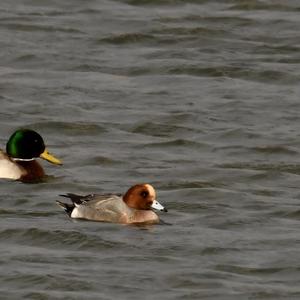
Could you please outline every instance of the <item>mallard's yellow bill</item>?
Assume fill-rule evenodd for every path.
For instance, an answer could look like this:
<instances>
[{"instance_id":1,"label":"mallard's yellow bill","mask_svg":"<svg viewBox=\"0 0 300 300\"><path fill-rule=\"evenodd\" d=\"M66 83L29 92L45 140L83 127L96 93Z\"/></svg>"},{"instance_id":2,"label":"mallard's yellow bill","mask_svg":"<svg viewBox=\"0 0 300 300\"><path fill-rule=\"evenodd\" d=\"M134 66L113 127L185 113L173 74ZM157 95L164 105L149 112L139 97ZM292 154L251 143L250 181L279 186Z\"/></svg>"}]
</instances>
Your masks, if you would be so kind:
<instances>
[{"instance_id":1,"label":"mallard's yellow bill","mask_svg":"<svg viewBox=\"0 0 300 300\"><path fill-rule=\"evenodd\" d=\"M42 158L54 164L61 165L62 165L62 162L51 154L49 153L47 149L45 149L43 153L39 156Z\"/></svg>"}]
</instances>

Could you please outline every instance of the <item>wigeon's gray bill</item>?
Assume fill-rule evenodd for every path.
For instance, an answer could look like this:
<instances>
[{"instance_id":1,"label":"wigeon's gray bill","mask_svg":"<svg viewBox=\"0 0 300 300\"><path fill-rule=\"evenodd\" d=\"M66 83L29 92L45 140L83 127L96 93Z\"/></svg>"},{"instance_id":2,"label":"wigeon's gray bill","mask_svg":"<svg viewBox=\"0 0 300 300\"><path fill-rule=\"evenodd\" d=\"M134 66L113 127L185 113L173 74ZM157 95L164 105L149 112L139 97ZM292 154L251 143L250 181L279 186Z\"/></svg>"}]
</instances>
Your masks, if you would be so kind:
<instances>
[{"instance_id":1,"label":"wigeon's gray bill","mask_svg":"<svg viewBox=\"0 0 300 300\"><path fill-rule=\"evenodd\" d=\"M151 206L152 208L160 211L167 212L167 209L160 204L157 200L154 200Z\"/></svg>"}]
</instances>

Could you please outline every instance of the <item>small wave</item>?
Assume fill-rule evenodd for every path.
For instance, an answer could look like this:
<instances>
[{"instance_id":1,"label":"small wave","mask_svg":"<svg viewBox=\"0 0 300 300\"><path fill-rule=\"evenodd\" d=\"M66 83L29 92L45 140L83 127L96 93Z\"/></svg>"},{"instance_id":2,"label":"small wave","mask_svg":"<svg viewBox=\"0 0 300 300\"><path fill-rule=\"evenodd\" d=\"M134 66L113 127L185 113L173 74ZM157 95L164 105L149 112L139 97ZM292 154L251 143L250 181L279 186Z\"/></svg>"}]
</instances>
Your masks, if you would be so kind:
<instances>
[{"instance_id":1,"label":"small wave","mask_svg":"<svg viewBox=\"0 0 300 300\"><path fill-rule=\"evenodd\" d=\"M228 169L244 169L255 170L270 171L274 171L290 173L295 174L300 174L300 165L294 164L283 164L285 163L279 164L275 164L269 163L271 164L263 163L259 163L243 162L239 162L237 163L231 163L219 164L218 167Z\"/></svg>"},{"instance_id":2,"label":"small wave","mask_svg":"<svg viewBox=\"0 0 300 300\"><path fill-rule=\"evenodd\" d=\"M115 35L103 38L97 41L97 43L101 43L106 42L104 43L119 44L123 44L140 43L144 43L148 41L154 41L155 39L155 37L154 36L150 34L134 33L127 33L125 34Z\"/></svg>"},{"instance_id":3,"label":"small wave","mask_svg":"<svg viewBox=\"0 0 300 300\"><path fill-rule=\"evenodd\" d=\"M214 181L215 182L207 181L172 181L172 182L167 184L163 184L161 187L162 189L171 190L194 189L211 188L220 188L224 187L224 185L223 183Z\"/></svg>"},{"instance_id":4,"label":"small wave","mask_svg":"<svg viewBox=\"0 0 300 300\"><path fill-rule=\"evenodd\" d=\"M190 148L188 149L194 148L198 149L204 147L202 146L206 146L206 144L198 142L185 139L174 139L172 140L167 141L163 142L160 142L150 143L140 146L142 148L147 147L160 148L179 147L183 147Z\"/></svg>"},{"instance_id":5,"label":"small wave","mask_svg":"<svg viewBox=\"0 0 300 300\"><path fill-rule=\"evenodd\" d=\"M15 61L20 62L25 62L32 61L37 59L37 56L33 54L25 54L18 56L15 60Z\"/></svg>"},{"instance_id":6,"label":"small wave","mask_svg":"<svg viewBox=\"0 0 300 300\"><path fill-rule=\"evenodd\" d=\"M0 215L1 217L10 216L14 216L16 213L17 212L13 210L1 209L0 210Z\"/></svg>"},{"instance_id":7,"label":"small wave","mask_svg":"<svg viewBox=\"0 0 300 300\"><path fill-rule=\"evenodd\" d=\"M185 5L188 3L199 3L199 0L126 0L125 2L131 5L139 6L152 5L150 6L156 5L154 6L177 5Z\"/></svg>"},{"instance_id":8,"label":"small wave","mask_svg":"<svg viewBox=\"0 0 300 300\"><path fill-rule=\"evenodd\" d=\"M75 123L69 122L47 121L43 122L41 122L33 123L26 125L34 129L47 131L45 130L62 130L67 131L69 135L76 135L80 134L89 135L94 135L96 134L105 132L106 130L105 128L97 124L85 122L81 122Z\"/></svg>"},{"instance_id":9,"label":"small wave","mask_svg":"<svg viewBox=\"0 0 300 300\"><path fill-rule=\"evenodd\" d=\"M215 247L205 247L201 252L202 255L220 255L225 254L229 252L236 252L240 253L241 251L241 250L237 248L233 248Z\"/></svg>"},{"instance_id":10,"label":"small wave","mask_svg":"<svg viewBox=\"0 0 300 300\"><path fill-rule=\"evenodd\" d=\"M225 265L217 265L216 268L218 270L225 272L241 275L261 275L263 274L268 275L277 273L281 271L285 270L285 268L278 267L264 268L254 267L250 267L234 265L227 265L223 264Z\"/></svg>"},{"instance_id":11,"label":"small wave","mask_svg":"<svg viewBox=\"0 0 300 300\"><path fill-rule=\"evenodd\" d=\"M284 2L280 3L271 3L273 2L268 3L260 1L254 0L256 1L249 1L243 2L233 5L228 9L231 10L241 10L245 11L250 10L258 10L277 11L290 11L295 12L296 9L297 11L297 8L289 6L284 4Z\"/></svg>"},{"instance_id":12,"label":"small wave","mask_svg":"<svg viewBox=\"0 0 300 300\"><path fill-rule=\"evenodd\" d=\"M87 235L83 233L75 231L71 231L55 230L54 231L35 228L30 228L26 229L20 228L15 229L7 229L0 231L0 241L10 242L14 243L40 247L54 249L58 247L66 249L73 248L80 250L97 248L98 249L105 249L115 247L118 242L113 242L104 240L98 237L100 236Z\"/></svg>"},{"instance_id":13,"label":"small wave","mask_svg":"<svg viewBox=\"0 0 300 300\"><path fill-rule=\"evenodd\" d=\"M168 124L164 124L149 122L145 122L141 124L139 124L132 129L131 132L136 133L153 136L162 137L167 137L173 134L185 133L194 131L193 130L193 129L187 127L175 125Z\"/></svg>"},{"instance_id":14,"label":"small wave","mask_svg":"<svg viewBox=\"0 0 300 300\"><path fill-rule=\"evenodd\" d=\"M118 166L125 163L123 162L125 161L117 160L107 157L103 156L95 156L95 157L85 160L85 165L94 165L111 166Z\"/></svg>"},{"instance_id":15,"label":"small wave","mask_svg":"<svg viewBox=\"0 0 300 300\"><path fill-rule=\"evenodd\" d=\"M273 145L275 146L266 146L254 147L250 149L257 151L258 152L269 154L298 154L298 151L290 149L290 148L283 146L277 145L279 146Z\"/></svg>"},{"instance_id":16,"label":"small wave","mask_svg":"<svg viewBox=\"0 0 300 300\"><path fill-rule=\"evenodd\" d=\"M72 34L78 33L82 34L83 32L80 31L80 30L72 28L66 28L50 26L40 25L30 25L18 23L0 23L0 27L8 29L15 31L25 31L32 32L36 31L49 32L55 32L74 33Z\"/></svg>"},{"instance_id":17,"label":"small wave","mask_svg":"<svg viewBox=\"0 0 300 300\"><path fill-rule=\"evenodd\" d=\"M171 28L164 28L158 29L151 31L151 34L155 34L157 39L161 36L168 35L176 36L177 37L181 35L186 36L191 36L189 35L200 37L206 36L213 37L218 36L222 36L226 33L224 30L218 29L214 29L203 27L173 27Z\"/></svg>"}]
</instances>

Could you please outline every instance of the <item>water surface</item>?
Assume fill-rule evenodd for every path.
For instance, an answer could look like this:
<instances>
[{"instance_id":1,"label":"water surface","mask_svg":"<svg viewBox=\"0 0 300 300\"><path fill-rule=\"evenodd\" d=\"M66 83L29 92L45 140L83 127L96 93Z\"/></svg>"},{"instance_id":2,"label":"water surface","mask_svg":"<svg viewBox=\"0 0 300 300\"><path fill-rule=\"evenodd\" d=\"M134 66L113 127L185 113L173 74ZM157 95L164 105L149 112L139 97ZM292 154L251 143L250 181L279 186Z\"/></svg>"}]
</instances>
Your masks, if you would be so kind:
<instances>
[{"instance_id":1,"label":"water surface","mask_svg":"<svg viewBox=\"0 0 300 300\"><path fill-rule=\"evenodd\" d=\"M214 1L153 0L87 1L12 0L0 4L0 102L0 142L3 149L10 134L18 127L29 127L41 133L51 151L65 162L62 168L42 162L49 176L40 184L26 184L1 180L0 231L0 283L1 299L284 299L300 299L299 239L300 195L299 121L300 5L297 1L246 0ZM141 227L70 220L55 203L59 194L67 192L80 193L123 192L136 182L148 182L156 187L159 201L170 210L160 216L167 225Z\"/></svg>"}]
</instances>

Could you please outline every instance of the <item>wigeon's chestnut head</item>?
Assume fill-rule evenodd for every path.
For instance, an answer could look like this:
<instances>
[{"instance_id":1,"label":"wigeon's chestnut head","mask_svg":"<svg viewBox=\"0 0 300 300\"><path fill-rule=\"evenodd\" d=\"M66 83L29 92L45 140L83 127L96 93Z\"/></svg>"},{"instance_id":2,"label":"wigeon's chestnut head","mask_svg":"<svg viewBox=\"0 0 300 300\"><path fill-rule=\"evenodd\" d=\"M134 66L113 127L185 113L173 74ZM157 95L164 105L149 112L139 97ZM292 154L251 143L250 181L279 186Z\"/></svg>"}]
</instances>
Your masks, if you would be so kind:
<instances>
[{"instance_id":1,"label":"wigeon's chestnut head","mask_svg":"<svg viewBox=\"0 0 300 300\"><path fill-rule=\"evenodd\" d=\"M167 209L162 206L156 199L156 194L155 190L152 185L148 184L137 184L129 189L123 197L123 200L129 207L141 210L149 210L153 208L162 211L167 212Z\"/></svg>"},{"instance_id":2,"label":"wigeon's chestnut head","mask_svg":"<svg viewBox=\"0 0 300 300\"><path fill-rule=\"evenodd\" d=\"M156 199L156 193L154 188L149 184L137 184L129 189L123 197L121 194L110 194L96 195L94 194L83 196L72 194L60 195L71 199L72 204L63 203L57 200L57 202L68 214L71 218L76 218L107 222L128 224L135 223L159 223L159 216L151 209L154 209L167 212L167 209L162 206Z\"/></svg>"}]
</instances>

